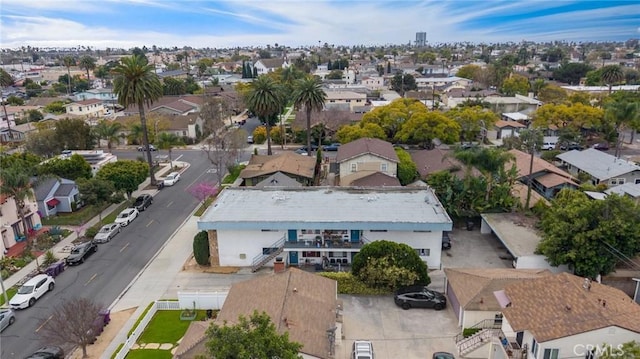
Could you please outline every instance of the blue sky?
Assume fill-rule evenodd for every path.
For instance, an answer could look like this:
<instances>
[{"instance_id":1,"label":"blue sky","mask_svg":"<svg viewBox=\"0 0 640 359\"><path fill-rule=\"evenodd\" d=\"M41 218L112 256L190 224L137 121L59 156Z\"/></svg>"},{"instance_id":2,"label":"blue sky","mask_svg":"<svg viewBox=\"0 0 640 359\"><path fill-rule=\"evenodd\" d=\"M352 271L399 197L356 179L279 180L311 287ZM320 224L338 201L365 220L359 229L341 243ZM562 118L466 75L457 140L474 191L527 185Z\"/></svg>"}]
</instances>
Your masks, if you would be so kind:
<instances>
[{"instance_id":1,"label":"blue sky","mask_svg":"<svg viewBox=\"0 0 640 359\"><path fill-rule=\"evenodd\" d=\"M111 47L174 46L212 47L263 46L276 43L294 47L302 45L332 44L337 45L374 45L407 43L414 40L416 31L426 31L428 43L464 41L482 43L529 40L534 41L564 40L571 41L591 41L624 40L640 37L640 1L534 1L462 0L416 1L346 0L339 1L245 0L222 1L196 0L0 0L0 43L3 48L14 48L22 46L45 47L71 47L80 45L101 48Z\"/></svg>"}]
</instances>

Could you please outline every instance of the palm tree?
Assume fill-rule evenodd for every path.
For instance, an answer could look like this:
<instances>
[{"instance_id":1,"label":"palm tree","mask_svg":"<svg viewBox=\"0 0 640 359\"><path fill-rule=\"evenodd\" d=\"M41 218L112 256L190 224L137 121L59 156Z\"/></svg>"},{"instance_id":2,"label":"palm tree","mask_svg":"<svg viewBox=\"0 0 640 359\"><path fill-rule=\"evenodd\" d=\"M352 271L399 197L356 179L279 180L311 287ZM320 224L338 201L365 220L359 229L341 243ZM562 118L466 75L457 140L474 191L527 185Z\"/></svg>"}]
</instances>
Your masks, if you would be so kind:
<instances>
[{"instance_id":1,"label":"palm tree","mask_svg":"<svg viewBox=\"0 0 640 359\"><path fill-rule=\"evenodd\" d=\"M14 81L11 75L4 70L5 69L0 68L0 88L3 89L13 85ZM6 101L2 101L3 113L3 119L7 122L8 135L11 140L13 136L11 129L11 125L9 120L7 111L6 106Z\"/></svg>"},{"instance_id":2,"label":"palm tree","mask_svg":"<svg viewBox=\"0 0 640 359\"><path fill-rule=\"evenodd\" d=\"M611 94L613 85L620 82L625 78L624 73L622 69L619 65L608 65L601 68L600 71L601 79L604 83L608 85L609 90L609 94Z\"/></svg>"},{"instance_id":3,"label":"palm tree","mask_svg":"<svg viewBox=\"0 0 640 359\"><path fill-rule=\"evenodd\" d=\"M172 148L178 145L184 145L183 141L177 136L173 133L168 133L164 132L159 134L157 141L158 147L160 149L164 149L168 150L169 159L170 163L170 167L173 168L172 163Z\"/></svg>"},{"instance_id":4,"label":"palm tree","mask_svg":"<svg viewBox=\"0 0 640 359\"><path fill-rule=\"evenodd\" d=\"M149 149L149 142L144 105L150 105L156 100L163 96L162 85L154 70L154 66L150 65L144 56L132 56L120 58L120 63L112 70L115 75L114 82L114 92L118 97L118 103L126 108L131 105L137 105L140 115L140 121L143 138L143 145L146 151L149 168L151 184L155 186L156 184L151 153Z\"/></svg>"},{"instance_id":5,"label":"palm tree","mask_svg":"<svg viewBox=\"0 0 640 359\"><path fill-rule=\"evenodd\" d=\"M30 175L27 169L23 168L20 164L17 163L0 171L0 192L9 197L14 198L20 220L22 224L22 229L26 242L29 243L29 232L30 228L28 227L25 215L25 202L29 199L35 199L35 194L32 189L33 184L30 179Z\"/></svg>"},{"instance_id":6,"label":"palm tree","mask_svg":"<svg viewBox=\"0 0 640 359\"><path fill-rule=\"evenodd\" d=\"M276 115L281 112L284 102L283 94L280 85L270 77L265 75L261 75L251 83L247 96L246 101L249 109L263 120L266 124L266 132L268 149L267 154L272 156L270 129L272 123Z\"/></svg>"},{"instance_id":7,"label":"palm tree","mask_svg":"<svg viewBox=\"0 0 640 359\"><path fill-rule=\"evenodd\" d=\"M529 172L527 176L527 194L525 206L525 210L529 210L530 206L531 193L532 187L532 176L534 157L535 152L540 150L542 146L543 142L543 134L539 129L533 128L529 129L520 131L520 140L521 140L523 149L529 152L530 155Z\"/></svg>"},{"instance_id":8,"label":"palm tree","mask_svg":"<svg viewBox=\"0 0 640 359\"><path fill-rule=\"evenodd\" d=\"M99 140L107 140L107 147L110 153L112 149L112 143L119 141L120 136L119 132L122 126L120 123L105 120L101 120L94 128L94 132Z\"/></svg>"},{"instance_id":9,"label":"palm tree","mask_svg":"<svg viewBox=\"0 0 640 359\"><path fill-rule=\"evenodd\" d=\"M324 107L327 95L322 88L321 82L319 78L315 76L309 76L296 82L293 94L293 101L296 107L299 108L304 107L306 114L307 149L309 153L311 150L311 111L321 111Z\"/></svg>"},{"instance_id":10,"label":"palm tree","mask_svg":"<svg viewBox=\"0 0 640 359\"><path fill-rule=\"evenodd\" d=\"M89 81L89 88L91 88L90 74L89 72L90 70L94 70L96 67L95 59L92 57L87 55L80 58L79 63L80 68L82 68L86 70L87 78L88 83Z\"/></svg>"},{"instance_id":11,"label":"palm tree","mask_svg":"<svg viewBox=\"0 0 640 359\"><path fill-rule=\"evenodd\" d=\"M63 63L66 68L67 68L68 76L68 86L67 90L68 90L67 94L70 95L71 93L71 82L70 67L75 65L75 61L73 57L69 56L65 56L63 59Z\"/></svg>"},{"instance_id":12,"label":"palm tree","mask_svg":"<svg viewBox=\"0 0 640 359\"><path fill-rule=\"evenodd\" d=\"M617 135L617 139L615 149L615 156L619 158L620 152L620 147L622 140L622 130L633 125L640 120L640 105L638 102L616 101L608 104L605 108L605 118L609 120L614 125L614 129Z\"/></svg>"},{"instance_id":13,"label":"palm tree","mask_svg":"<svg viewBox=\"0 0 640 359\"><path fill-rule=\"evenodd\" d=\"M143 130L141 125L142 124L133 122L134 123L129 124L128 128L129 132L128 139L132 142L136 143L137 144L142 144L143 142Z\"/></svg>"}]
</instances>

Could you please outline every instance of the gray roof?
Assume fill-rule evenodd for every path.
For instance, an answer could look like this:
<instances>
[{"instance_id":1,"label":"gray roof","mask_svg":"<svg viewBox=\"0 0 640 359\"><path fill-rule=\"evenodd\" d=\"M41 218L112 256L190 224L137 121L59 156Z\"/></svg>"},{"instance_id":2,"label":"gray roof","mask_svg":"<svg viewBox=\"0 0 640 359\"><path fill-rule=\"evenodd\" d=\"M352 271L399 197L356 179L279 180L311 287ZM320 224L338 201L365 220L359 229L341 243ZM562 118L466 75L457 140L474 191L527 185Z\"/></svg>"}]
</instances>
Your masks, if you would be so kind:
<instances>
[{"instance_id":1,"label":"gray roof","mask_svg":"<svg viewBox=\"0 0 640 359\"><path fill-rule=\"evenodd\" d=\"M69 196L74 188L76 187L75 184L67 183L63 184L61 184L56 191L54 195L54 196L59 197L64 197Z\"/></svg>"},{"instance_id":2,"label":"gray roof","mask_svg":"<svg viewBox=\"0 0 640 359\"><path fill-rule=\"evenodd\" d=\"M568 164L581 170L600 180L605 180L626 174L635 171L640 171L640 166L626 160L617 158L616 157L595 149L590 148L582 151L574 150L560 154L557 158Z\"/></svg>"},{"instance_id":3,"label":"gray roof","mask_svg":"<svg viewBox=\"0 0 640 359\"><path fill-rule=\"evenodd\" d=\"M253 229L276 230L320 228L335 228L361 230L391 230L402 231L425 230L450 230L453 222L430 187L388 187L382 188L324 187L280 188L229 187L222 191L214 202L200 218L198 225L199 230L220 229L242 230Z\"/></svg>"},{"instance_id":4,"label":"gray roof","mask_svg":"<svg viewBox=\"0 0 640 359\"><path fill-rule=\"evenodd\" d=\"M254 187L258 188L269 187L300 187L303 185L294 179L286 175L281 172L276 172L254 186Z\"/></svg>"},{"instance_id":5,"label":"gray roof","mask_svg":"<svg viewBox=\"0 0 640 359\"><path fill-rule=\"evenodd\" d=\"M605 193L610 194L615 193L619 195L627 195L633 198L640 198L640 183L636 184L629 182L614 187L609 189L605 190Z\"/></svg>"},{"instance_id":6,"label":"gray roof","mask_svg":"<svg viewBox=\"0 0 640 359\"><path fill-rule=\"evenodd\" d=\"M42 201L46 199L47 199L55 184L58 180L55 178L49 178L38 184L34 189L36 201Z\"/></svg>"}]
</instances>

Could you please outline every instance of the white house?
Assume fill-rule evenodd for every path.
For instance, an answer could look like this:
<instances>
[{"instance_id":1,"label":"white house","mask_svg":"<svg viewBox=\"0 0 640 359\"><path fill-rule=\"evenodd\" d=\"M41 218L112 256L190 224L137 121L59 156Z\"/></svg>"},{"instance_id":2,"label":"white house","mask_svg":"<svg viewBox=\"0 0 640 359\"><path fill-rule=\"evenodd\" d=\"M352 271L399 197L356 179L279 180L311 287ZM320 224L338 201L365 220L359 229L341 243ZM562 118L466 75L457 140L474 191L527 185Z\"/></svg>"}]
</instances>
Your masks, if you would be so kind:
<instances>
[{"instance_id":1,"label":"white house","mask_svg":"<svg viewBox=\"0 0 640 359\"><path fill-rule=\"evenodd\" d=\"M364 77L361 81L361 84L367 88L368 89L373 91L378 90L385 88L384 83L384 78L380 76L366 76L368 77Z\"/></svg>"},{"instance_id":2,"label":"white house","mask_svg":"<svg viewBox=\"0 0 640 359\"><path fill-rule=\"evenodd\" d=\"M634 163L623 159L617 158L604 152L590 148L582 151L574 150L562 153L557 156L568 172L576 176L582 172L590 176L592 184L596 185L600 183L604 183L611 187L627 183L640 184L640 167Z\"/></svg>"},{"instance_id":3,"label":"white house","mask_svg":"<svg viewBox=\"0 0 640 359\"><path fill-rule=\"evenodd\" d=\"M104 105L102 100L94 99L85 100L73 102L69 104L65 105L66 113L72 115L87 117L100 117L106 115L106 109Z\"/></svg>"},{"instance_id":4,"label":"white house","mask_svg":"<svg viewBox=\"0 0 640 359\"><path fill-rule=\"evenodd\" d=\"M363 188L347 187L309 187L281 188L229 187L221 192L212 206L199 218L198 229L208 231L212 265L250 267L254 270L268 264L272 265L276 256L282 256L290 266L322 264L324 256L333 265L347 265L364 244L378 240L388 240L406 244L413 247L430 268L439 268L441 264L441 248L442 232L451 230L453 222L430 187Z\"/></svg>"},{"instance_id":5,"label":"white house","mask_svg":"<svg viewBox=\"0 0 640 359\"><path fill-rule=\"evenodd\" d=\"M284 69L290 66L286 58L272 58L268 59L261 59L255 62L254 66L256 69L258 75L266 74L274 71L280 68Z\"/></svg>"},{"instance_id":6,"label":"white house","mask_svg":"<svg viewBox=\"0 0 640 359\"><path fill-rule=\"evenodd\" d=\"M19 216L17 204L14 197L0 194L0 229L2 240L0 243L0 258L3 258L6 251L17 243L26 240L24 228ZM41 228L41 220L37 211L38 207L36 202L28 198L25 201L23 211L27 227L27 231L32 231Z\"/></svg>"}]
</instances>

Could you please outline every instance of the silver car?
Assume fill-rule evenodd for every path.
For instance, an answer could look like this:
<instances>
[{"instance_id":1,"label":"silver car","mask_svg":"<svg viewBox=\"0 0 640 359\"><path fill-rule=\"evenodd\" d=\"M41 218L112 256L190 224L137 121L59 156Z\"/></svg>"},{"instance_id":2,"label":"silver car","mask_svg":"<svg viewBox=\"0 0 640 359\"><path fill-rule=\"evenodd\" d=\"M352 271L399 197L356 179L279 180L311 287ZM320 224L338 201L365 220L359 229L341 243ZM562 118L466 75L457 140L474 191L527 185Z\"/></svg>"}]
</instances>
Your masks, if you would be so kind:
<instances>
[{"instance_id":1,"label":"silver car","mask_svg":"<svg viewBox=\"0 0 640 359\"><path fill-rule=\"evenodd\" d=\"M121 225L117 223L111 223L103 226L98 232L93 239L97 243L103 243L108 242L114 237L121 231Z\"/></svg>"},{"instance_id":2,"label":"silver car","mask_svg":"<svg viewBox=\"0 0 640 359\"><path fill-rule=\"evenodd\" d=\"M15 322L15 315L13 310L12 309L4 308L0 308L0 332L1 332L9 326Z\"/></svg>"}]
</instances>

